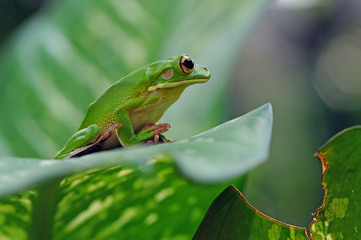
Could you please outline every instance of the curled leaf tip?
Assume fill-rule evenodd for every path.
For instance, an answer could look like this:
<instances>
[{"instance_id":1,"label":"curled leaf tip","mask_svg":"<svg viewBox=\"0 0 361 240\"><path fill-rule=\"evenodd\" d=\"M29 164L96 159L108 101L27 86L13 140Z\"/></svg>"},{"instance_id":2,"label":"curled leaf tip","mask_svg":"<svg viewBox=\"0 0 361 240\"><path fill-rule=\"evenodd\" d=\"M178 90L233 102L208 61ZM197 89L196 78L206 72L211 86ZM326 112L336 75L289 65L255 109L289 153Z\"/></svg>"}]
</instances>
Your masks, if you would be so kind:
<instances>
[{"instance_id":1,"label":"curled leaf tip","mask_svg":"<svg viewBox=\"0 0 361 240\"><path fill-rule=\"evenodd\" d=\"M320 207L318 207L314 213L311 214L314 216L315 216L309 227L310 230L311 228L315 222L318 222L317 215L318 217L318 212L324 208L325 206L326 197L327 193L327 189L325 188L324 181L324 176L329 166L329 163L327 163L327 159L326 158L329 153L331 149L331 147L324 152L319 151L313 156L315 156L320 160L322 169L322 187L324 190L324 195L322 203ZM312 232L311 234L311 240L312 238Z\"/></svg>"},{"instance_id":2,"label":"curled leaf tip","mask_svg":"<svg viewBox=\"0 0 361 240\"><path fill-rule=\"evenodd\" d=\"M327 170L329 166L329 162L328 164L327 161L326 157L329 153L331 149L330 147L326 152L320 152L322 151L317 152L314 156L318 157L321 162L322 172L322 176L324 175Z\"/></svg>"}]
</instances>

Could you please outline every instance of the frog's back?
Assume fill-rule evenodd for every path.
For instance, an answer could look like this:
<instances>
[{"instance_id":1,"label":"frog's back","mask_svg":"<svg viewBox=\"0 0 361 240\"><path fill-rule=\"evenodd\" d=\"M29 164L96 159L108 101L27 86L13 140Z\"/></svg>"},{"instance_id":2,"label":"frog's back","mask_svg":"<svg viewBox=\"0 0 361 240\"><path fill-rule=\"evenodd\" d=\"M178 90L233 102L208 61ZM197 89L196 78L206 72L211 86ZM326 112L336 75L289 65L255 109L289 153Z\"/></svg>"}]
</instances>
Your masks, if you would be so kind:
<instances>
[{"instance_id":1,"label":"frog's back","mask_svg":"<svg viewBox=\"0 0 361 240\"><path fill-rule=\"evenodd\" d=\"M110 127L115 124L114 115L119 106L128 101L140 95L146 91L148 86L145 81L144 77L144 73L139 71L135 71L119 80L112 85L105 91L92 103L91 103L83 120L78 130L88 127L92 124L97 124L101 130Z\"/></svg>"}]
</instances>

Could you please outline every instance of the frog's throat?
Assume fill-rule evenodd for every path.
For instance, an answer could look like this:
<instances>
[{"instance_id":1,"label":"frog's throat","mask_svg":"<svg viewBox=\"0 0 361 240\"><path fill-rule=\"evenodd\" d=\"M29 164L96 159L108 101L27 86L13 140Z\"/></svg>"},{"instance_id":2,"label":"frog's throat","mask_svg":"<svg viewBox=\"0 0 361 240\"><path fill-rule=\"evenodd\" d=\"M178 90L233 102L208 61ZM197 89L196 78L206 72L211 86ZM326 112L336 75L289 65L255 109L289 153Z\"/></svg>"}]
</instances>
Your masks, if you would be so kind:
<instances>
[{"instance_id":1,"label":"frog's throat","mask_svg":"<svg viewBox=\"0 0 361 240\"><path fill-rule=\"evenodd\" d=\"M162 83L148 87L148 92L149 92L153 91L157 89L172 88L182 85L186 84L203 83L208 81L210 79L206 79L207 78L203 79L195 79L185 80L174 82L168 82Z\"/></svg>"}]
</instances>

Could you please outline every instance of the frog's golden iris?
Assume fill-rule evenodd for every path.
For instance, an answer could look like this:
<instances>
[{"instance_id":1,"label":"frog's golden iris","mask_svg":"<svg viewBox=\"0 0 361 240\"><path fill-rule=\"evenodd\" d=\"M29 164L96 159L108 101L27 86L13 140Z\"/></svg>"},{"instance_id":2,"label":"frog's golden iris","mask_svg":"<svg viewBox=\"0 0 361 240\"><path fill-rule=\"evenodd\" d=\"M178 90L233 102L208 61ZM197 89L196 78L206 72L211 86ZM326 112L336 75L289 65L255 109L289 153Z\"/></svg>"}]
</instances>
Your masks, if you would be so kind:
<instances>
[{"instance_id":1,"label":"frog's golden iris","mask_svg":"<svg viewBox=\"0 0 361 240\"><path fill-rule=\"evenodd\" d=\"M179 61L179 66L182 71L187 74L188 74L192 72L194 67L194 63L192 59L188 56L185 55L181 57Z\"/></svg>"}]
</instances>

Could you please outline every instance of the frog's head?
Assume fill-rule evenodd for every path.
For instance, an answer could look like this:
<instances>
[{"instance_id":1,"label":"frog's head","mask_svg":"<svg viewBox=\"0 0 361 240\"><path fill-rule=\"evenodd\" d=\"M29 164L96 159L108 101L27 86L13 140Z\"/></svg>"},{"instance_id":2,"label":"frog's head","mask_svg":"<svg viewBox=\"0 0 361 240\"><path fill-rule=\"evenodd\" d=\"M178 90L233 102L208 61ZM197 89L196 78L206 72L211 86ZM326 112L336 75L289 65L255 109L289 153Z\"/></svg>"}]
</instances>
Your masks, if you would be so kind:
<instances>
[{"instance_id":1,"label":"frog's head","mask_svg":"<svg viewBox=\"0 0 361 240\"><path fill-rule=\"evenodd\" d=\"M146 75L151 84L148 88L149 92L159 89L163 89L181 87L186 87L193 84L207 82L210 78L210 74L209 70L205 67L194 63L190 57L186 55L181 55L176 57L170 58L164 61L155 62L148 67Z\"/></svg>"}]
</instances>

